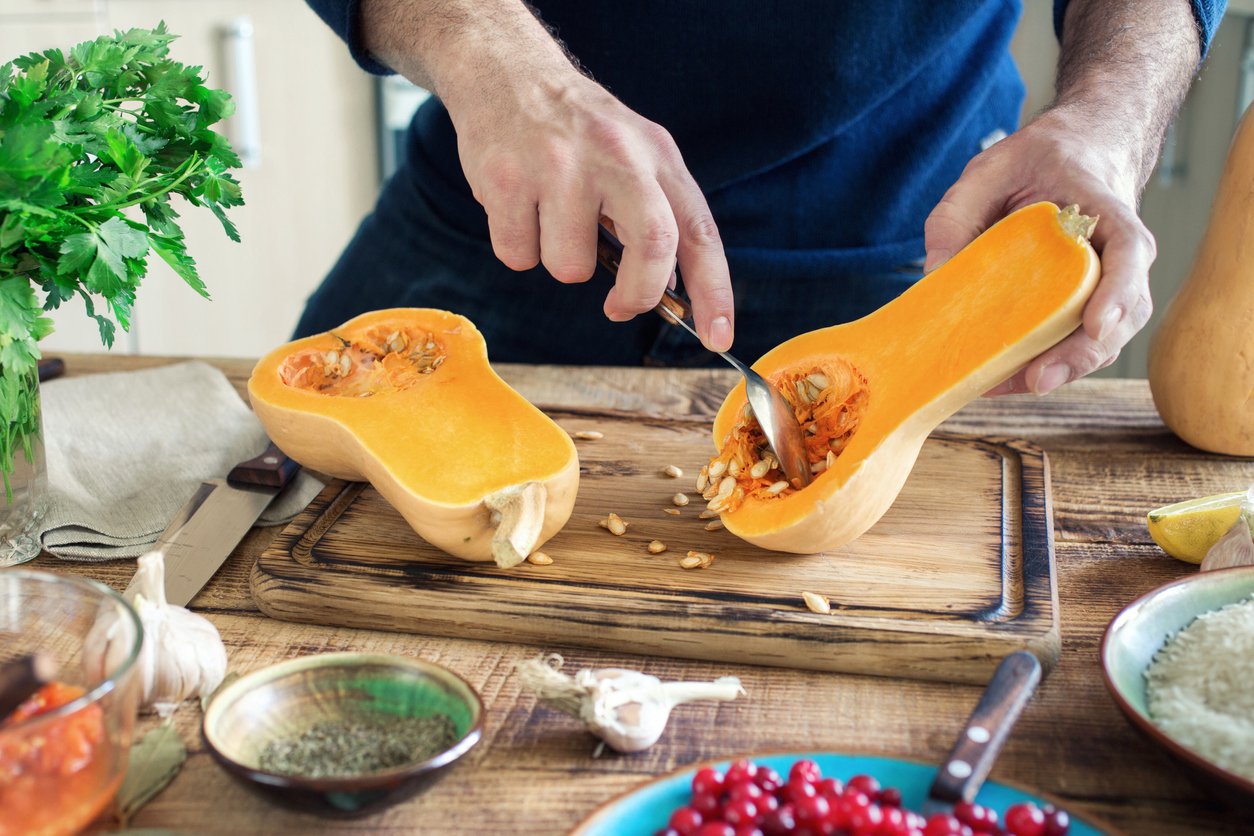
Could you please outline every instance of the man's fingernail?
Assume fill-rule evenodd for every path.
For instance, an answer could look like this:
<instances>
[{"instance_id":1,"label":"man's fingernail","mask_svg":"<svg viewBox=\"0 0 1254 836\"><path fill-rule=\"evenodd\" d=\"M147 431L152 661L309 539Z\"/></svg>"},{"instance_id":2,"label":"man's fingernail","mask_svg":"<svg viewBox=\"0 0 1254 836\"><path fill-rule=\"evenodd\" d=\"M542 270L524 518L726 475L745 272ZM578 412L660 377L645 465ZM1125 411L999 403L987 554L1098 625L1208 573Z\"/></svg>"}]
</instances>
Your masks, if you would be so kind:
<instances>
[{"instance_id":1,"label":"man's fingernail","mask_svg":"<svg viewBox=\"0 0 1254 836\"><path fill-rule=\"evenodd\" d=\"M1038 395L1044 395L1069 381L1071 376L1071 369L1065 363L1053 363L1044 367L1037 377L1032 390Z\"/></svg>"},{"instance_id":2,"label":"man's fingernail","mask_svg":"<svg viewBox=\"0 0 1254 836\"><path fill-rule=\"evenodd\" d=\"M710 348L716 351L727 351L732 345L732 329L730 319L725 316L718 316L710 323L709 334Z\"/></svg>"},{"instance_id":3,"label":"man's fingernail","mask_svg":"<svg viewBox=\"0 0 1254 836\"><path fill-rule=\"evenodd\" d=\"M1114 329L1121 321L1123 317L1123 309L1120 307L1114 307L1104 313L1101 319L1097 340L1103 340L1112 333Z\"/></svg>"},{"instance_id":4,"label":"man's fingernail","mask_svg":"<svg viewBox=\"0 0 1254 836\"><path fill-rule=\"evenodd\" d=\"M634 318L632 314L619 312L606 313L607 318L611 321L616 322L625 322Z\"/></svg>"},{"instance_id":5,"label":"man's fingernail","mask_svg":"<svg viewBox=\"0 0 1254 836\"><path fill-rule=\"evenodd\" d=\"M950 252L938 250L927 253L924 266L924 272L928 273L943 265L951 256Z\"/></svg>"}]
</instances>

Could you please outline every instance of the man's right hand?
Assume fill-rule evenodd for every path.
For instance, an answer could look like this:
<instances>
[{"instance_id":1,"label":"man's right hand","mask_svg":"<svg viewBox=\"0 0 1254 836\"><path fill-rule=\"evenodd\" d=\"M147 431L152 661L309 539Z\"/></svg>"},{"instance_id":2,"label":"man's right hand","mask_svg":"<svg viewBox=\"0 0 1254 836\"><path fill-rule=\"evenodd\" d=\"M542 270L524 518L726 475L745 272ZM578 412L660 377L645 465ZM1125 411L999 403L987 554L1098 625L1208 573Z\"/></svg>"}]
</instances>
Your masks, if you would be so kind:
<instances>
[{"instance_id":1,"label":"man's right hand","mask_svg":"<svg viewBox=\"0 0 1254 836\"><path fill-rule=\"evenodd\" d=\"M385 64L440 96L456 128L462 167L475 196L487 212L493 249L503 263L518 271L542 264L560 282L583 282L592 277L596 264L597 223L607 216L625 247L616 282L603 307L608 318L623 322L656 306L677 262L693 307L696 329L710 350L726 351L732 343L734 311L728 267L717 227L704 197L667 130L626 107L601 86L578 71L541 23L517 0L367 0L361 4L366 45Z\"/></svg>"}]
</instances>

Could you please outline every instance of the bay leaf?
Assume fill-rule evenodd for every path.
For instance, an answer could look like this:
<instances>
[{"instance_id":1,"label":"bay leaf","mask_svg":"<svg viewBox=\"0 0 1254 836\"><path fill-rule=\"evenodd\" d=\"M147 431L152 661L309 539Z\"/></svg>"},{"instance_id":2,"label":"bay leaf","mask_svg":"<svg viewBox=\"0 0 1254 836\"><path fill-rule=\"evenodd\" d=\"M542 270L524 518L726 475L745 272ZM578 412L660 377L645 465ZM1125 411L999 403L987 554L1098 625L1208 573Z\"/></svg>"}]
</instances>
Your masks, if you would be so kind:
<instances>
[{"instance_id":1,"label":"bay leaf","mask_svg":"<svg viewBox=\"0 0 1254 836\"><path fill-rule=\"evenodd\" d=\"M123 827L147 803L164 789L180 771L187 757L187 751L185 743L171 722L167 722L148 732L131 747L126 773L117 795L117 815Z\"/></svg>"}]
</instances>

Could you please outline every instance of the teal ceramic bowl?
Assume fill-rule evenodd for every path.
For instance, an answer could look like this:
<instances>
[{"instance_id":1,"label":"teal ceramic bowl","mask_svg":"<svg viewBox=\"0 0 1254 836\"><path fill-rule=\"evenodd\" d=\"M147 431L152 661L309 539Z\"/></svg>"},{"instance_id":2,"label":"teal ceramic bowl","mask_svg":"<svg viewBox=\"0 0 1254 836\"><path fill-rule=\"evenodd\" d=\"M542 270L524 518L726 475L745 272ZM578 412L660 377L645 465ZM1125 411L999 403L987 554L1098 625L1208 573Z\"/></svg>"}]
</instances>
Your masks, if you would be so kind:
<instances>
[{"instance_id":1,"label":"teal ceramic bowl","mask_svg":"<svg viewBox=\"0 0 1254 836\"><path fill-rule=\"evenodd\" d=\"M208 749L221 765L248 787L303 811L345 816L367 814L428 788L479 741L482 733L483 705L475 690L458 675L438 665L407 657L333 652L294 659L253 672L223 686L206 708L201 731ZM341 777L308 778L261 769L261 754L271 741L294 737L322 722L446 716L455 730L456 741L445 750L392 769Z\"/></svg>"},{"instance_id":2,"label":"teal ceramic bowl","mask_svg":"<svg viewBox=\"0 0 1254 836\"><path fill-rule=\"evenodd\" d=\"M1243 566L1190 575L1153 590L1124 608L1107 627L1101 646L1101 664L1106 685L1114 700L1133 726L1172 755L1200 787L1233 806L1254 809L1254 782L1221 767L1167 735L1153 723L1149 716L1144 672L1157 652L1171 635L1192 622L1197 616L1243 600L1254 594L1254 566Z\"/></svg>"}]
</instances>

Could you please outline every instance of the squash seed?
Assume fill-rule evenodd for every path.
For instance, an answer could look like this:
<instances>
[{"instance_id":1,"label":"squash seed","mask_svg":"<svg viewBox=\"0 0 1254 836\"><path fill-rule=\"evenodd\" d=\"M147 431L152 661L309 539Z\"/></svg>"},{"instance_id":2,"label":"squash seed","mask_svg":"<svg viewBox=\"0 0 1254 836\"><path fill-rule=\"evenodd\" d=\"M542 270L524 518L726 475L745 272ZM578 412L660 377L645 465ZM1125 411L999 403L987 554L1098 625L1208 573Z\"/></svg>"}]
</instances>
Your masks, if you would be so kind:
<instances>
[{"instance_id":1,"label":"squash seed","mask_svg":"<svg viewBox=\"0 0 1254 836\"><path fill-rule=\"evenodd\" d=\"M582 440L599 440L604 438L604 434L598 431L579 431L573 434L575 439Z\"/></svg>"},{"instance_id":2,"label":"squash seed","mask_svg":"<svg viewBox=\"0 0 1254 836\"><path fill-rule=\"evenodd\" d=\"M668 465L663 469L663 473L670 478L680 478L684 475L682 469L674 465Z\"/></svg>"},{"instance_id":3,"label":"squash seed","mask_svg":"<svg viewBox=\"0 0 1254 836\"><path fill-rule=\"evenodd\" d=\"M808 609L813 612L823 614L829 614L831 610L830 600L826 596L821 596L812 592L806 591L802 593L803 601Z\"/></svg>"},{"instance_id":4,"label":"squash seed","mask_svg":"<svg viewBox=\"0 0 1254 836\"><path fill-rule=\"evenodd\" d=\"M770 463L769 459L764 459L754 463L750 468L749 475L754 479L760 479L766 476L770 469Z\"/></svg>"},{"instance_id":5,"label":"squash seed","mask_svg":"<svg viewBox=\"0 0 1254 836\"><path fill-rule=\"evenodd\" d=\"M701 511L699 515L698 514L699 519L706 519L706 520L718 517L718 513L711 510L707 508L707 509Z\"/></svg>"},{"instance_id":6,"label":"squash seed","mask_svg":"<svg viewBox=\"0 0 1254 836\"><path fill-rule=\"evenodd\" d=\"M821 391L822 390L827 389L830 384L828 378L824 374L817 372L807 375L806 381Z\"/></svg>"},{"instance_id":7,"label":"squash seed","mask_svg":"<svg viewBox=\"0 0 1254 836\"><path fill-rule=\"evenodd\" d=\"M690 550L684 560L692 559L696 561L696 566L703 569L707 568L714 562L715 558L713 554L705 552ZM684 567L687 568L694 568L692 567Z\"/></svg>"},{"instance_id":8,"label":"squash seed","mask_svg":"<svg viewBox=\"0 0 1254 836\"><path fill-rule=\"evenodd\" d=\"M620 517L611 511L607 518L607 527L610 532L617 536L623 536L626 532L628 524Z\"/></svg>"},{"instance_id":9,"label":"squash seed","mask_svg":"<svg viewBox=\"0 0 1254 836\"><path fill-rule=\"evenodd\" d=\"M729 462L726 471L729 477L738 477L740 470L740 464L738 459L733 458Z\"/></svg>"},{"instance_id":10,"label":"squash seed","mask_svg":"<svg viewBox=\"0 0 1254 836\"><path fill-rule=\"evenodd\" d=\"M696 482L696 489L698 493L704 493L709 483L708 466L704 466L700 472Z\"/></svg>"},{"instance_id":11,"label":"squash seed","mask_svg":"<svg viewBox=\"0 0 1254 836\"><path fill-rule=\"evenodd\" d=\"M716 531L724 528L724 522L720 519L714 519L706 523L704 527L706 531Z\"/></svg>"},{"instance_id":12,"label":"squash seed","mask_svg":"<svg viewBox=\"0 0 1254 836\"><path fill-rule=\"evenodd\" d=\"M715 499L730 497L736 487L736 479L731 476L725 476L719 484Z\"/></svg>"},{"instance_id":13,"label":"squash seed","mask_svg":"<svg viewBox=\"0 0 1254 836\"><path fill-rule=\"evenodd\" d=\"M710 482L714 482L719 479L727 468L727 462L720 459L710 464L708 472L708 478Z\"/></svg>"},{"instance_id":14,"label":"squash seed","mask_svg":"<svg viewBox=\"0 0 1254 836\"><path fill-rule=\"evenodd\" d=\"M659 554L667 550L666 544L659 540L652 540L646 547L649 554Z\"/></svg>"},{"instance_id":15,"label":"squash seed","mask_svg":"<svg viewBox=\"0 0 1254 836\"><path fill-rule=\"evenodd\" d=\"M781 480L772 484L766 489L769 494L777 495L790 486L788 482L783 480Z\"/></svg>"},{"instance_id":16,"label":"squash seed","mask_svg":"<svg viewBox=\"0 0 1254 836\"><path fill-rule=\"evenodd\" d=\"M690 553L689 555L679 560L679 566L684 569L692 569L699 568L701 563L700 558L694 556Z\"/></svg>"},{"instance_id":17,"label":"squash seed","mask_svg":"<svg viewBox=\"0 0 1254 836\"><path fill-rule=\"evenodd\" d=\"M664 513L674 516L678 516L682 513L678 508L672 507L667 507L662 509Z\"/></svg>"},{"instance_id":18,"label":"squash seed","mask_svg":"<svg viewBox=\"0 0 1254 836\"><path fill-rule=\"evenodd\" d=\"M682 507L688 505L690 500L688 496L682 492L680 493L676 493L672 498L672 502L675 506Z\"/></svg>"},{"instance_id":19,"label":"squash seed","mask_svg":"<svg viewBox=\"0 0 1254 836\"><path fill-rule=\"evenodd\" d=\"M532 553L526 558L528 562L537 565L549 565L554 562L552 558L542 551L538 551Z\"/></svg>"},{"instance_id":20,"label":"squash seed","mask_svg":"<svg viewBox=\"0 0 1254 836\"><path fill-rule=\"evenodd\" d=\"M827 460L821 460L810 465L810 470L812 474L817 474L825 472L828 466ZM828 455L831 455L830 450Z\"/></svg>"}]
</instances>

